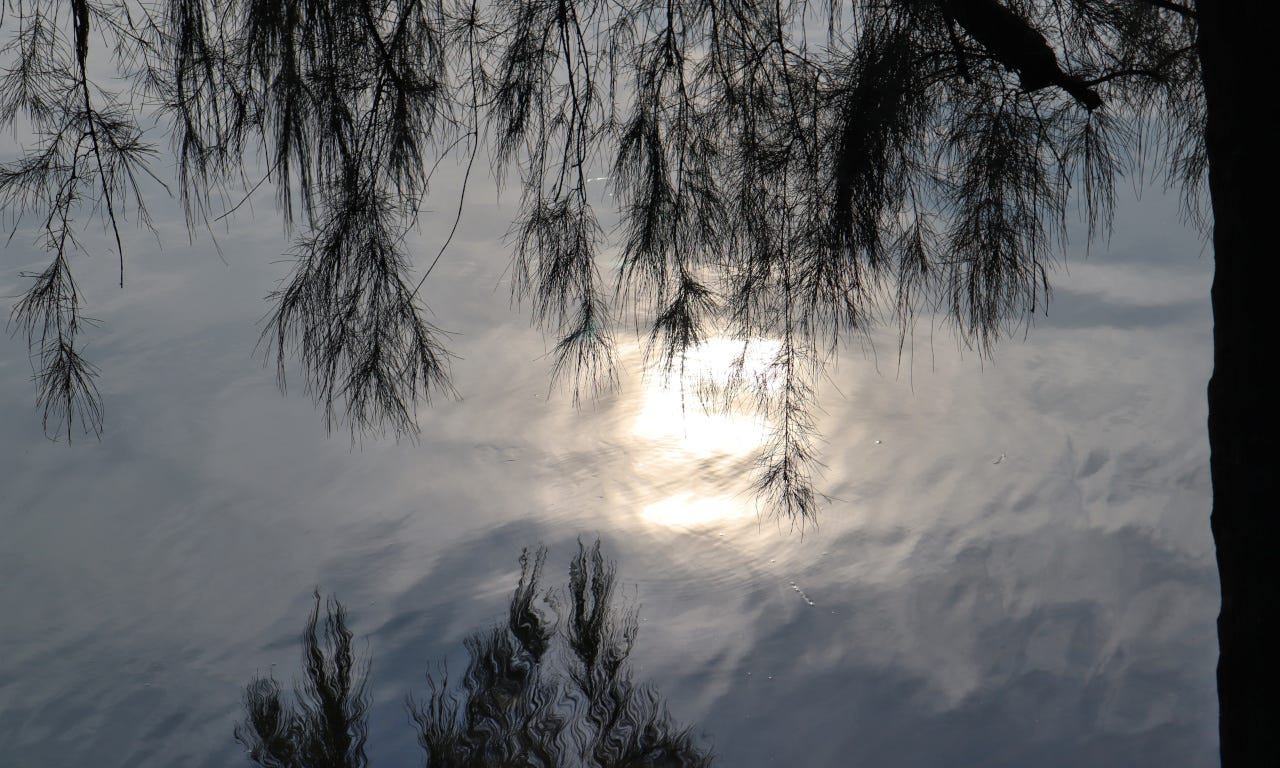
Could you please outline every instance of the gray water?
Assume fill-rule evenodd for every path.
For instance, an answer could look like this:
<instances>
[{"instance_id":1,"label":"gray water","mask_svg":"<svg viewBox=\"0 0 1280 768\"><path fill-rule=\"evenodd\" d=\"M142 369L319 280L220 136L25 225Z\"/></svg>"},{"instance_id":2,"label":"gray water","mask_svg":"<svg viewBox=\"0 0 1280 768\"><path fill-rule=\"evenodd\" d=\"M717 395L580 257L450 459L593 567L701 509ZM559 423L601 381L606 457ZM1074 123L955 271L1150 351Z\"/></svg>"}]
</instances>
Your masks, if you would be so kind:
<instances>
[{"instance_id":1,"label":"gray water","mask_svg":"<svg viewBox=\"0 0 1280 768\"><path fill-rule=\"evenodd\" d=\"M522 547L548 546L548 583L560 583L578 540L600 538L641 618L633 668L728 766L1211 766L1216 756L1216 580L1208 525L1209 491L1204 395L1211 359L1210 262L1199 236L1178 225L1173 203L1151 194L1122 208L1110 248L1074 249L1048 312L984 362L925 320L900 363L893 332L849 352L821 388L825 505L817 527L800 532L756 513L745 478L759 434L749 415L707 416L686 408L640 367L636 344L624 347L623 391L575 411L566 392L548 388L546 343L508 303L501 233L511 211L473 195L459 237L425 290L437 323L452 332L458 399L422 408L419 444L329 436L299 386L284 398L252 351L266 294L285 271L279 222L265 201L220 236L221 260L205 235L190 247L177 219L162 232L162 251L143 232L133 236L125 290L115 288L111 256L81 260L76 274L101 328L89 332L87 352L102 370L108 429L102 438L53 443L42 435L22 340L0 342L0 766L247 766L232 733L244 684L256 674L298 675L301 628L317 586L340 597L371 666L370 756L375 767L422 764L403 699L424 694L426 671L465 666L462 638L505 617ZM40 264L40 251L17 238L5 252L0 294L16 294L21 270ZM445 211L425 221L417 252L433 255Z\"/></svg>"}]
</instances>

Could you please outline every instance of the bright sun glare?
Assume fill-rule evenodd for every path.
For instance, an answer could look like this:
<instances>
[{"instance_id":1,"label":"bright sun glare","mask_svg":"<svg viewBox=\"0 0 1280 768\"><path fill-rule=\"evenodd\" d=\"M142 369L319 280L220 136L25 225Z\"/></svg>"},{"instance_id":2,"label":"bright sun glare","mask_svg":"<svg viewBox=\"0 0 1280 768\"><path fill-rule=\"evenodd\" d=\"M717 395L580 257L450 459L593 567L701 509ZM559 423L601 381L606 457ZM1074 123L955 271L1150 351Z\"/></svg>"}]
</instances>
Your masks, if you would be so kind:
<instances>
[{"instance_id":1,"label":"bright sun glare","mask_svg":"<svg viewBox=\"0 0 1280 768\"><path fill-rule=\"evenodd\" d=\"M767 378L770 364L778 352L778 342L757 339L747 343L727 338L713 338L688 351L682 376L678 361L670 373L650 369L643 392L644 401L634 423L632 433L655 447L662 463L672 475L694 472L692 462L714 460L741 462L760 448L768 437L768 424L760 415L746 408L702 402L700 392L723 389L735 375L749 382ZM700 494L691 490L671 495L645 507L643 518L662 525L682 527L703 525L751 514L750 506L741 498L720 494Z\"/></svg>"},{"instance_id":2,"label":"bright sun glare","mask_svg":"<svg viewBox=\"0 0 1280 768\"><path fill-rule=\"evenodd\" d=\"M691 493L679 493L648 505L642 511L643 518L653 523L669 527L698 527L748 516L751 511L742 499L727 495L701 496Z\"/></svg>"}]
</instances>

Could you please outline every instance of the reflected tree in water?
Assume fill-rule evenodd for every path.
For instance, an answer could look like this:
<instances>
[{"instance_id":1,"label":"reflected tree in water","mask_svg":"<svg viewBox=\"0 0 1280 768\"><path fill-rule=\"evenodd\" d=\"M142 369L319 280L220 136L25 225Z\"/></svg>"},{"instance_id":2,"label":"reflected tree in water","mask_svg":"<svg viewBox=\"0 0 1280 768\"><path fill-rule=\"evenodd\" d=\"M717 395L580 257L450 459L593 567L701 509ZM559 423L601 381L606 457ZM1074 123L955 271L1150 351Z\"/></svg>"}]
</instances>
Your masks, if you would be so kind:
<instances>
[{"instance_id":1,"label":"reflected tree in water","mask_svg":"<svg viewBox=\"0 0 1280 768\"><path fill-rule=\"evenodd\" d=\"M627 662L639 629L636 609L620 606L616 593L616 566L603 556L598 540L591 548L581 544L571 566L566 591L547 590L540 584L546 550L520 556L521 573L505 624L472 633L464 642L470 659L459 683L452 685L447 674L427 675L428 693L423 702L409 701L410 712L429 768L491 768L496 766L634 768L699 768L712 765L711 752L697 745L689 729L677 726L655 688L634 680ZM367 764L364 750L368 701L364 683L367 667L355 659L342 605L330 598L322 622L319 595L303 636L305 680L292 703L283 697L280 684L271 677L253 679L245 691L246 720L235 731L252 761L263 768L354 768Z\"/></svg>"},{"instance_id":2,"label":"reflected tree in water","mask_svg":"<svg viewBox=\"0 0 1280 768\"><path fill-rule=\"evenodd\" d=\"M285 698L280 685L273 677L256 677L245 689L246 720L235 728L236 739L248 749L251 760L264 768L362 768L366 763L364 751L368 700L365 690L367 664L361 663L352 649L352 634L346 624L345 610L334 597L325 600L323 620L321 616L322 598L317 591L314 606L303 634L305 680L296 688L295 703Z\"/></svg>"}]
</instances>

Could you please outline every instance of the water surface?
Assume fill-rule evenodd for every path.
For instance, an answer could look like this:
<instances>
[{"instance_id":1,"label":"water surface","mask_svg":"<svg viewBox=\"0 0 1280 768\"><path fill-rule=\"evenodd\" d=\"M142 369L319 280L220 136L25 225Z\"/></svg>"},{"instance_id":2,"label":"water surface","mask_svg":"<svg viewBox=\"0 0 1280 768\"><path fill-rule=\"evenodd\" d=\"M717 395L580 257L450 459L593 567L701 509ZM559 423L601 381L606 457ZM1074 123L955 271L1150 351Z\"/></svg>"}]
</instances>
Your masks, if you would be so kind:
<instances>
[{"instance_id":1,"label":"water surface","mask_svg":"<svg viewBox=\"0 0 1280 768\"><path fill-rule=\"evenodd\" d=\"M221 236L226 262L173 227L162 252L138 236L124 292L114 288L111 259L82 260L76 273L102 326L86 338L102 373L108 426L102 439L53 444L42 435L21 340L0 341L0 617L0 763L17 766L223 766L247 764L231 735L244 685L254 674L298 675L299 633L317 586L340 597L371 666L370 755L375 766L422 764L403 698L424 695L427 670L464 667L463 637L504 619L524 548L545 544L554 584L583 539L600 538L642 620L632 665L727 766L1123 766L1212 765L1216 759L1215 634L1217 587L1208 528L1209 486L1204 396L1211 358L1208 288L1211 264L1196 236L1177 226L1172 203L1153 195L1122 210L1111 248L1073 254L1047 315L984 362L924 322L900 363L892 332L850 352L821 388L825 505L817 527L801 531L757 514L746 484L761 426L748 415L705 415L640 371L640 349L626 346L622 391L575 411L565 393L548 389L546 343L506 301L506 253L493 226L510 212L482 201L468 207L461 236L426 293L437 323L452 332L458 399L424 407L418 444L330 437L299 388L283 399L252 351L265 294L284 270L278 220L266 212ZM14 240L0 278L6 296L41 254ZM420 251L434 254L428 220Z\"/></svg>"}]
</instances>

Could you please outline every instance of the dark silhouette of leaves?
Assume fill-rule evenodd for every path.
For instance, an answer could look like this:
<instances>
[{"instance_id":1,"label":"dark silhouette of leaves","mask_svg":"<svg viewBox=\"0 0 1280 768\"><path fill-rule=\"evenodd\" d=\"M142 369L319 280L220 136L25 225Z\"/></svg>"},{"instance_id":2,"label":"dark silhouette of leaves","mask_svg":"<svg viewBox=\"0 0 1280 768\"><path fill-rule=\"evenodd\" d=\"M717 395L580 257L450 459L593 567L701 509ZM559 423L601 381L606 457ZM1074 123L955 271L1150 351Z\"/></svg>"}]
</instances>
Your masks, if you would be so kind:
<instances>
[{"instance_id":1,"label":"dark silhouette of leaves","mask_svg":"<svg viewBox=\"0 0 1280 768\"><path fill-rule=\"evenodd\" d=\"M429 321L417 294L448 246L465 202L465 184L445 245L418 273L403 238L427 208L431 168L452 154L466 159L466 178L486 145L498 183L518 183L520 206L508 234L513 247L512 294L554 338L551 373L570 382L574 400L616 386L616 323L633 321L650 357L669 373L712 336L775 340L782 348L771 385L749 392L774 421L775 437L762 454L757 486L774 510L802 524L813 519L819 463L813 414L818 380L834 357L891 313L904 342L920 314L945 311L960 337L984 354L1043 307L1074 204L1096 235L1109 231L1116 179L1156 156L1184 191L1188 216L1202 222L1205 111L1196 48L1198 15L1181 3L1102 0L898 0L847 4L742 0L549 0L476 3L427 0L176 0L147 4L6 0L0 121L36 137L18 158L0 166L0 201L14 229L26 222L41 230L52 261L15 307L14 318L29 340L47 428L102 428L94 368L82 357L80 298L70 277L71 256L103 245L80 239L83 218L99 217L108 246L122 252L118 222L147 219L143 186L154 151L142 127L157 119L168 127L189 226L204 226L234 211L258 184L272 182L285 226L297 227L293 270L276 292L263 339L281 377L296 362L329 427L345 423L354 439L369 433L416 434L416 404L451 392L445 338ZM613 192L620 224L606 233L594 208L603 189ZM89 76L99 55L126 87L113 93ZM612 243L620 250L613 291L600 267Z\"/></svg>"}]
</instances>

